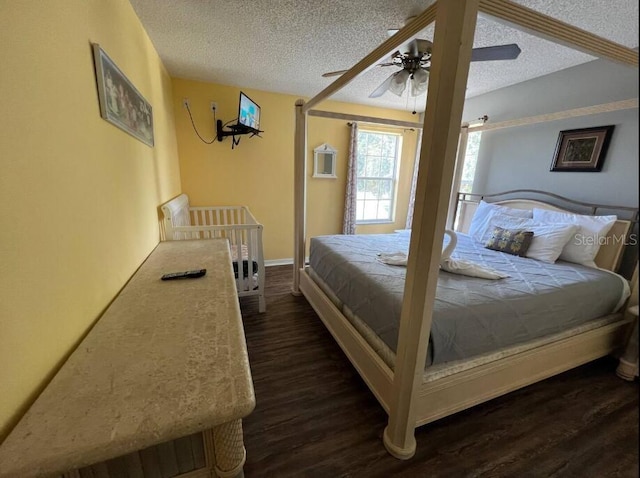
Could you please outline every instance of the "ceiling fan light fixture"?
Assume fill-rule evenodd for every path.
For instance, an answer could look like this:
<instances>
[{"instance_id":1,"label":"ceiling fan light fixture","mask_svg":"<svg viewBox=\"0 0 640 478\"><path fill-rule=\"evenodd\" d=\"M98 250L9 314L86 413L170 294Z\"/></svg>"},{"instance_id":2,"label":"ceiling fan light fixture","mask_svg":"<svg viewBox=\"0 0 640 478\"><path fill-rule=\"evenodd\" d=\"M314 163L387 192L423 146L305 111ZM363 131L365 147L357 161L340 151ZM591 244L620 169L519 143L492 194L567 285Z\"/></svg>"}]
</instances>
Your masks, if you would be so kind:
<instances>
[{"instance_id":1,"label":"ceiling fan light fixture","mask_svg":"<svg viewBox=\"0 0 640 478\"><path fill-rule=\"evenodd\" d=\"M393 74L391 83L389 85L388 91L398 96L402 96L402 95L406 88L407 79L410 77L410 73L406 70L403 69Z\"/></svg>"},{"instance_id":2,"label":"ceiling fan light fixture","mask_svg":"<svg viewBox=\"0 0 640 478\"><path fill-rule=\"evenodd\" d=\"M411 96L415 97L425 93L427 91L429 74L426 70L419 69L414 72L411 80L410 93Z\"/></svg>"}]
</instances>

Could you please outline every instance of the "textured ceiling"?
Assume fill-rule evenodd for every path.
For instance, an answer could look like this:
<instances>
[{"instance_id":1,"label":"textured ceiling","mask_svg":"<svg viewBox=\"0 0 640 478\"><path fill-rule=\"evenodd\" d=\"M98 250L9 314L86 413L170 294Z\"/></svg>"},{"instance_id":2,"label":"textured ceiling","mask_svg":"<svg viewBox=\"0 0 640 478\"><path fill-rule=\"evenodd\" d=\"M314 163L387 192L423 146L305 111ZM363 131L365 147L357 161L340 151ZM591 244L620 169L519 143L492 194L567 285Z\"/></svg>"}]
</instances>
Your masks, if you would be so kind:
<instances>
[{"instance_id":1,"label":"textured ceiling","mask_svg":"<svg viewBox=\"0 0 640 478\"><path fill-rule=\"evenodd\" d=\"M386 29L401 27L407 17L417 14L433 2L421 0L157 0L130 0L170 74L177 77L311 97L331 83L332 79L320 76L325 72L349 68L387 38ZM592 60L591 56L548 42L480 16L476 30L474 47L517 43L523 51L517 60L472 63L466 96L474 96ZM521 4L619 43L632 47L638 47L638 0L515 0ZM396 67L377 67L363 74L334 96L334 100L393 108L423 111L424 95L416 99L400 98L388 92L375 100L367 96L394 71ZM419 38L433 39L433 26L420 33Z\"/></svg>"}]
</instances>

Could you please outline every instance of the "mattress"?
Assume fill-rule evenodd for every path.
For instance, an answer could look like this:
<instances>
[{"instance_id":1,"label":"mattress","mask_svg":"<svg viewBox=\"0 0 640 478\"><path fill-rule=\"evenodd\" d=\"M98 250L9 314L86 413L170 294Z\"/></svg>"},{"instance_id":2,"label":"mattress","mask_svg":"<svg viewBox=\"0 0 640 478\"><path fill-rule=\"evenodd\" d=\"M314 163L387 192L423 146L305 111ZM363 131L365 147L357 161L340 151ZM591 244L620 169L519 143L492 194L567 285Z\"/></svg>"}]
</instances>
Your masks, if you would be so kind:
<instances>
[{"instance_id":1,"label":"mattress","mask_svg":"<svg viewBox=\"0 0 640 478\"><path fill-rule=\"evenodd\" d=\"M623 278L610 272L562 262L551 264L486 249L468 236L459 233L457 246L452 257L470 260L505 273L511 276L497 281L461 276L440 270L426 365L442 364L471 358L566 331L614 312L629 291ZM384 264L376 260L377 253L408 252L409 235L400 234L323 236L312 238L309 265L313 276L318 277L347 311L365 323L392 351L396 351L406 268Z\"/></svg>"}]
</instances>

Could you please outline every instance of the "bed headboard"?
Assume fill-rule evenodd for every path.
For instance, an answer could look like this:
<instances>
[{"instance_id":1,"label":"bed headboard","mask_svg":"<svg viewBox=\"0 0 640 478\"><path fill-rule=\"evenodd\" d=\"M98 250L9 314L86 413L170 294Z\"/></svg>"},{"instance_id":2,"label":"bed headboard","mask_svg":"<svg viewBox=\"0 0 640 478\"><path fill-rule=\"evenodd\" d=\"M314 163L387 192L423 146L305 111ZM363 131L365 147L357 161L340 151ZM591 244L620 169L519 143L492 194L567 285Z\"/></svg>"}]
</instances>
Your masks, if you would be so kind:
<instances>
[{"instance_id":1,"label":"bed headboard","mask_svg":"<svg viewBox=\"0 0 640 478\"><path fill-rule=\"evenodd\" d=\"M486 195L466 193L458 193L454 218L455 231L467 232L473 216L480 200L519 209L531 210L535 208L589 215L616 214L619 218L608 233L595 259L596 264L602 268L613 271L618 271L628 237L634 226L638 221L638 208L623 206L599 205L576 201L551 193L535 190L521 189ZM621 215L626 217L620 219Z\"/></svg>"}]
</instances>

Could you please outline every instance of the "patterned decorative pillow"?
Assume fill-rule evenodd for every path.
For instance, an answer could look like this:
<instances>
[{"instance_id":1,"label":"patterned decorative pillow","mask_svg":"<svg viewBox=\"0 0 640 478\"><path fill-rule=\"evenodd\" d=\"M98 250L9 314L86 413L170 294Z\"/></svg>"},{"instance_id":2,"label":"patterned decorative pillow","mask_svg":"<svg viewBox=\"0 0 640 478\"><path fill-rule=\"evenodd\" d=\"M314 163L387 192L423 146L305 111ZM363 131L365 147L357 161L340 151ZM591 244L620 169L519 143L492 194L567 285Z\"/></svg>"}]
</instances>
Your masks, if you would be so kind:
<instances>
[{"instance_id":1,"label":"patterned decorative pillow","mask_svg":"<svg viewBox=\"0 0 640 478\"><path fill-rule=\"evenodd\" d=\"M489 239L485 245L486 248L522 257L524 257L532 242L534 234L532 231L514 230L504 229L495 225Z\"/></svg>"}]
</instances>

